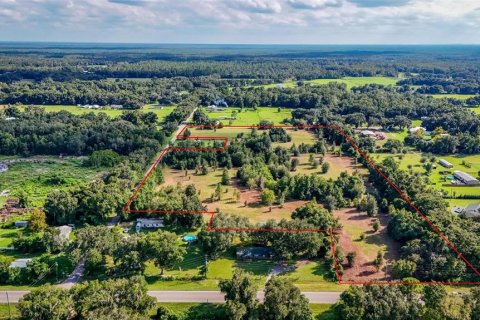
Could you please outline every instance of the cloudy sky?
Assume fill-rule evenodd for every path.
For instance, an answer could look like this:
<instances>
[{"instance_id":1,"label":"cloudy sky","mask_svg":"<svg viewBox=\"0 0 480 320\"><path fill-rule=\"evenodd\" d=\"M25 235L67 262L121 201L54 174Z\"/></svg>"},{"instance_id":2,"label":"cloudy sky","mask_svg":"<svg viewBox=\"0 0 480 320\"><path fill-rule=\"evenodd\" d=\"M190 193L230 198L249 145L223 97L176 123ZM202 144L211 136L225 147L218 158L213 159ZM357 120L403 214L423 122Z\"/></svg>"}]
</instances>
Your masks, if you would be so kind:
<instances>
[{"instance_id":1,"label":"cloudy sky","mask_svg":"<svg viewBox=\"0 0 480 320\"><path fill-rule=\"evenodd\" d=\"M156 43L269 43L334 44L381 44L480 43L480 0L0 0L0 41L58 41L81 42L133 42Z\"/></svg>"}]
</instances>

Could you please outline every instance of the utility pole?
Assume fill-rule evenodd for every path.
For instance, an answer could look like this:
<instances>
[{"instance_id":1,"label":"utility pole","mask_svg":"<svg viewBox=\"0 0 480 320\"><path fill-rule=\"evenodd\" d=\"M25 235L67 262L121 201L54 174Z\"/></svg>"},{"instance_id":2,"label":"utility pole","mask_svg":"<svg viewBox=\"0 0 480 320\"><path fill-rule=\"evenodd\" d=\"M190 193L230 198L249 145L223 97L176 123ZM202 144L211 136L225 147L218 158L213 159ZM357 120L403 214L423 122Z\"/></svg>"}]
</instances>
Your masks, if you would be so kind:
<instances>
[{"instance_id":1,"label":"utility pole","mask_svg":"<svg viewBox=\"0 0 480 320\"><path fill-rule=\"evenodd\" d=\"M12 319L11 310L9 299L8 291L4 291L6 292L7 302L9 314L9 319Z\"/></svg>"}]
</instances>

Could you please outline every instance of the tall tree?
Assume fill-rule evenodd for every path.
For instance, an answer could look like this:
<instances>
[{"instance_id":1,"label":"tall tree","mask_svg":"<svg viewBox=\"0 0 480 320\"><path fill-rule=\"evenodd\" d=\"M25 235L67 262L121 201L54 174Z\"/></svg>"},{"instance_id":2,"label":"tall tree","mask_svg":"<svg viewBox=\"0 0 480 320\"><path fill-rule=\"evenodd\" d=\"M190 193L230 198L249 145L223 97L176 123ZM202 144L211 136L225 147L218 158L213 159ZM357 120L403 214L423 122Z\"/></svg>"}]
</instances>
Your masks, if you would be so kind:
<instances>
[{"instance_id":1,"label":"tall tree","mask_svg":"<svg viewBox=\"0 0 480 320\"><path fill-rule=\"evenodd\" d=\"M304 320L312 319L312 314L310 309L308 300L292 282L290 279L280 278L273 276L267 283L265 289L265 299L261 311L261 318L267 320L285 320L306 319Z\"/></svg>"}]
</instances>

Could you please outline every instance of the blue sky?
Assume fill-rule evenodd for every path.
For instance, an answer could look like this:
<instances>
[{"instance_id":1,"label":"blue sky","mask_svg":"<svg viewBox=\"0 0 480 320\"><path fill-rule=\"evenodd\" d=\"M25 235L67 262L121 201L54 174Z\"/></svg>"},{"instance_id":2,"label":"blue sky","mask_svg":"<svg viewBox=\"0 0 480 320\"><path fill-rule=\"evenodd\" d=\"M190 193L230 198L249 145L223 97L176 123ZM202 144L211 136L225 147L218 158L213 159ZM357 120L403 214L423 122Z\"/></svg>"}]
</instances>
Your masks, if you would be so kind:
<instances>
[{"instance_id":1,"label":"blue sky","mask_svg":"<svg viewBox=\"0 0 480 320\"><path fill-rule=\"evenodd\" d=\"M57 41L80 42L132 42L155 43L256 43L321 44L412 44L471 43L480 44L480 0L475 0L0 0L0 41Z\"/></svg>"}]
</instances>

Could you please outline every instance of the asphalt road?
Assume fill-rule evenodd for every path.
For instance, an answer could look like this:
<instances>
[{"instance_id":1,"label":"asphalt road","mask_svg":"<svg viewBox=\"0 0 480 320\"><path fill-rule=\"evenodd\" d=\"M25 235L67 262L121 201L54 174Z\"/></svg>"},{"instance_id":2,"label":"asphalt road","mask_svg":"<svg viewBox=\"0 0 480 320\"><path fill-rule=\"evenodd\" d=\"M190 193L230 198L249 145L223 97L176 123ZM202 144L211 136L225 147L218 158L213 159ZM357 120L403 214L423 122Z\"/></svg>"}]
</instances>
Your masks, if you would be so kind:
<instances>
[{"instance_id":1,"label":"asphalt road","mask_svg":"<svg viewBox=\"0 0 480 320\"><path fill-rule=\"evenodd\" d=\"M208 302L213 303L220 303L224 302L224 294L218 291L148 291L149 295L156 298L158 302L193 302L204 303ZM310 302L310 303L321 304L332 304L338 301L341 292L303 292ZM29 291L0 291L0 303L7 303L7 292L10 303L14 303L18 302L20 298ZM261 302L263 299L263 291L257 291L257 297Z\"/></svg>"}]
</instances>

